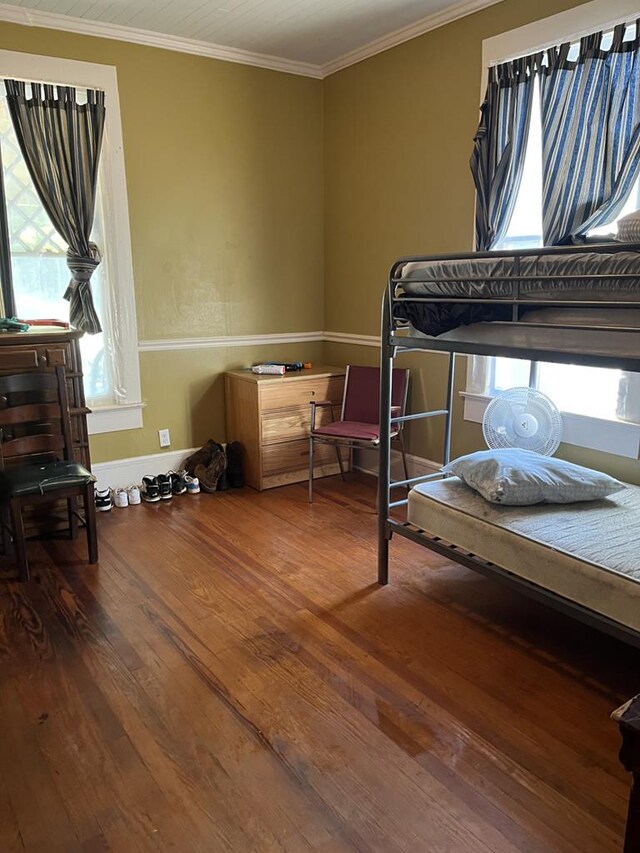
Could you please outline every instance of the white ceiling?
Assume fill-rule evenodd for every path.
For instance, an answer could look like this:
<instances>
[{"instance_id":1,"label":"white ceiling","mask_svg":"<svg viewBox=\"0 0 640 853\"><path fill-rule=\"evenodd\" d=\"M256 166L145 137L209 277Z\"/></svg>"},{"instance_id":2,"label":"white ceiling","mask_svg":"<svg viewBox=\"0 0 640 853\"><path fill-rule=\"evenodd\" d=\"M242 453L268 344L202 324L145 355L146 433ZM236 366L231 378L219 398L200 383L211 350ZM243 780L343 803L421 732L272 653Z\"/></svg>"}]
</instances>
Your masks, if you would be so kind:
<instances>
[{"instance_id":1,"label":"white ceiling","mask_svg":"<svg viewBox=\"0 0 640 853\"><path fill-rule=\"evenodd\" d=\"M5 9L35 10L34 24L38 23L37 16L53 13L87 21L148 31L169 36L209 43L308 64L322 68L400 30L410 29L424 21L439 23L462 16L500 0L13 0L11 6L0 6ZM418 33L411 31L397 42Z\"/></svg>"}]
</instances>

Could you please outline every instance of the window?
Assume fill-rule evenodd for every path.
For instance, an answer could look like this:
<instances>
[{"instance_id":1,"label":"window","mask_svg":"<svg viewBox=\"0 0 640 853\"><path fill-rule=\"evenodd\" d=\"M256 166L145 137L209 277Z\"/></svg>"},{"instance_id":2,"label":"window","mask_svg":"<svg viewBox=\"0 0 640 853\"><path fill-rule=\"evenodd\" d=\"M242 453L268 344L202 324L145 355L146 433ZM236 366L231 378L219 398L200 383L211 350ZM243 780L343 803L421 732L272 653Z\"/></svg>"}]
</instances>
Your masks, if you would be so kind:
<instances>
[{"instance_id":1,"label":"window","mask_svg":"<svg viewBox=\"0 0 640 853\"><path fill-rule=\"evenodd\" d=\"M37 194L21 152L8 109L5 91L0 87L0 143L15 302L17 316L28 320L52 318L69 321L69 302L63 298L70 276L66 261L66 243L53 226ZM116 403L115 380L112 359L108 358L104 340L111 338L110 317L104 306L108 299L108 247L104 240L102 197L99 179L98 199L92 237L102 250L103 260L92 277L92 289L104 332L93 336L85 335L81 340L81 346L87 403L92 407Z\"/></svg>"},{"instance_id":2,"label":"window","mask_svg":"<svg viewBox=\"0 0 640 853\"><path fill-rule=\"evenodd\" d=\"M551 363L533 363L529 361L503 358L491 358L487 375L486 394L492 396L514 386L528 386L537 388L551 398L565 412L601 419L617 420L618 392L622 371L582 366Z\"/></svg>"},{"instance_id":3,"label":"window","mask_svg":"<svg viewBox=\"0 0 640 853\"><path fill-rule=\"evenodd\" d=\"M103 331L100 335L84 335L81 344L87 403L95 411L89 418L89 431L95 433L142 426L138 358L130 242L118 98L115 69L105 66L0 51L0 76L75 86L81 99L83 90L90 87L104 90L107 109L92 240L101 248L102 260L92 278L92 291ZM66 243L56 231L38 197L19 147L8 109L4 87L0 83L0 141L13 281L17 316L27 319L68 319L69 303L63 298L70 276L66 261Z\"/></svg>"},{"instance_id":4,"label":"window","mask_svg":"<svg viewBox=\"0 0 640 853\"><path fill-rule=\"evenodd\" d=\"M495 248L500 249L507 249L538 247L542 246L542 143L539 81L537 78L534 82L534 94L530 128L521 187L518 196L511 221L505 237ZM635 185L617 218L589 232L590 237L606 237L616 232L616 221L631 212L640 208L640 179ZM603 37L602 47L605 51L610 47L613 34L612 30ZM579 43L575 42L569 54L570 61L577 58ZM635 35L635 25L627 28L625 39L632 39Z\"/></svg>"},{"instance_id":5,"label":"window","mask_svg":"<svg viewBox=\"0 0 640 853\"><path fill-rule=\"evenodd\" d=\"M571 365L539 363L502 358L473 357L470 361L464 416L472 420L481 420L488 398L509 387L529 385L546 393L565 414L565 440L579 445L638 458L640 429L635 425L618 420L618 397L623 371ZM517 55L524 55L557 43L576 40L575 49L577 53L579 37L599 29L611 31L617 19L611 17L619 6L619 20L630 19L624 0L606 0L592 4L592 20L586 20L573 10L486 41L483 47L483 61L486 67L492 62L500 62ZM534 248L542 246L542 140L539 89L535 88L532 117L521 187L506 236L496 249ZM640 207L640 180L635 186L617 219ZM615 220L591 232L591 236L603 236L616 232ZM633 36L633 29L629 27L628 35Z\"/></svg>"}]
</instances>

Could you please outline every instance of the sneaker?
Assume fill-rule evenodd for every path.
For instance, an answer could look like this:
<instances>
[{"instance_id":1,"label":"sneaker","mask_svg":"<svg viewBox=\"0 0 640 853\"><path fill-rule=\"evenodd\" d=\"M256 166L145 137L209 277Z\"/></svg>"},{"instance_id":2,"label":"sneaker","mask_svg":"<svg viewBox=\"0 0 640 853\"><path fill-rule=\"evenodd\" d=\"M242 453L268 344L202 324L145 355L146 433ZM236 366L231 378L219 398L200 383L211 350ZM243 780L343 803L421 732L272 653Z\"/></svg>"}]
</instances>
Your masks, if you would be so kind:
<instances>
[{"instance_id":1,"label":"sneaker","mask_svg":"<svg viewBox=\"0 0 640 853\"><path fill-rule=\"evenodd\" d=\"M142 499L147 502L156 502L160 501L160 491L157 479L155 476L148 475L142 478Z\"/></svg>"},{"instance_id":2,"label":"sneaker","mask_svg":"<svg viewBox=\"0 0 640 853\"><path fill-rule=\"evenodd\" d=\"M122 488L117 488L115 495L115 506L119 508L124 508L129 506L129 497L126 489Z\"/></svg>"},{"instance_id":3,"label":"sneaker","mask_svg":"<svg viewBox=\"0 0 640 853\"><path fill-rule=\"evenodd\" d=\"M141 502L141 495L139 486L135 485L127 487L127 490L129 505L139 505Z\"/></svg>"},{"instance_id":4,"label":"sneaker","mask_svg":"<svg viewBox=\"0 0 640 853\"><path fill-rule=\"evenodd\" d=\"M229 484L227 476L227 457L224 445L216 443L217 447L224 455L224 466L221 472L217 482L216 491L225 491L229 489Z\"/></svg>"},{"instance_id":5,"label":"sneaker","mask_svg":"<svg viewBox=\"0 0 640 853\"><path fill-rule=\"evenodd\" d=\"M242 445L238 442L232 442L227 445L226 451L227 461L227 473L229 484L232 488L240 488L244 487L245 483L243 472L242 455Z\"/></svg>"},{"instance_id":6,"label":"sneaker","mask_svg":"<svg viewBox=\"0 0 640 853\"><path fill-rule=\"evenodd\" d=\"M102 512L110 511L113 506L112 495L110 487L103 489L95 489L95 500L96 510Z\"/></svg>"},{"instance_id":7,"label":"sneaker","mask_svg":"<svg viewBox=\"0 0 640 853\"><path fill-rule=\"evenodd\" d=\"M197 476L200 482L201 489L212 494L216 492L219 479L226 466L226 456L221 449L217 448L213 451L209 463L196 465L193 476Z\"/></svg>"},{"instance_id":8,"label":"sneaker","mask_svg":"<svg viewBox=\"0 0 640 853\"><path fill-rule=\"evenodd\" d=\"M167 475L170 479L172 491L173 495L180 495L185 493L187 489L185 478L185 471L177 472L170 471Z\"/></svg>"},{"instance_id":9,"label":"sneaker","mask_svg":"<svg viewBox=\"0 0 640 853\"><path fill-rule=\"evenodd\" d=\"M193 477L186 473L185 477L186 489L188 494L196 494L200 493L200 486L198 477Z\"/></svg>"},{"instance_id":10,"label":"sneaker","mask_svg":"<svg viewBox=\"0 0 640 853\"><path fill-rule=\"evenodd\" d=\"M156 479L159 489L160 498L163 500L169 500L173 497L171 479L169 475L165 474L159 474Z\"/></svg>"},{"instance_id":11,"label":"sneaker","mask_svg":"<svg viewBox=\"0 0 640 853\"><path fill-rule=\"evenodd\" d=\"M193 476L196 465L207 465L210 461L213 454L219 449L219 445L211 439L209 439L204 446L195 452L184 461L183 466L187 473Z\"/></svg>"}]
</instances>

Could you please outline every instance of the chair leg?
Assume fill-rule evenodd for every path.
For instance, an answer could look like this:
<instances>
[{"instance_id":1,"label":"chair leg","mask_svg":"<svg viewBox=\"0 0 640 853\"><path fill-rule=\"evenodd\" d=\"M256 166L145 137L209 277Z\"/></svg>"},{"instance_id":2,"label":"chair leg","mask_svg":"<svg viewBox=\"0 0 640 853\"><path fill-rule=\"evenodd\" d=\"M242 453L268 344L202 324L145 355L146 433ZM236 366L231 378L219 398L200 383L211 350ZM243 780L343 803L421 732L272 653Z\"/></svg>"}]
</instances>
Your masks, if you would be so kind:
<instances>
[{"instance_id":1,"label":"chair leg","mask_svg":"<svg viewBox=\"0 0 640 853\"><path fill-rule=\"evenodd\" d=\"M342 480L344 481L346 480L345 475L345 471L342 457L341 452L341 446L337 443L334 445L336 452Z\"/></svg>"},{"instance_id":2,"label":"chair leg","mask_svg":"<svg viewBox=\"0 0 640 853\"><path fill-rule=\"evenodd\" d=\"M0 513L0 522L2 529L2 544L4 556L9 557L13 552L11 537L11 526L10 511L8 503L3 503Z\"/></svg>"},{"instance_id":3,"label":"chair leg","mask_svg":"<svg viewBox=\"0 0 640 853\"><path fill-rule=\"evenodd\" d=\"M14 546L19 577L20 581L26 581L30 579L30 575L26 550L26 545L21 505L19 499L12 499L10 502L10 509L12 528Z\"/></svg>"},{"instance_id":4,"label":"chair leg","mask_svg":"<svg viewBox=\"0 0 640 853\"><path fill-rule=\"evenodd\" d=\"M403 431L401 429L398 434L398 440L399 440L403 464L405 479L409 479L408 467L407 462L405 446ZM411 489L407 485L407 490Z\"/></svg>"},{"instance_id":5,"label":"chair leg","mask_svg":"<svg viewBox=\"0 0 640 853\"><path fill-rule=\"evenodd\" d=\"M76 498L72 497L67 500L68 512L69 526L70 538L73 540L77 538L78 534L78 521L76 513L77 511L77 505Z\"/></svg>"},{"instance_id":6,"label":"chair leg","mask_svg":"<svg viewBox=\"0 0 640 853\"><path fill-rule=\"evenodd\" d=\"M84 495L84 507L88 547L89 563L94 564L98 562L98 546L94 489L94 484L91 482L86 485Z\"/></svg>"},{"instance_id":7,"label":"chair leg","mask_svg":"<svg viewBox=\"0 0 640 853\"><path fill-rule=\"evenodd\" d=\"M313 484L314 462L314 442L313 435L310 435L309 456L309 473L308 496L308 502L311 503L313 502Z\"/></svg>"}]
</instances>

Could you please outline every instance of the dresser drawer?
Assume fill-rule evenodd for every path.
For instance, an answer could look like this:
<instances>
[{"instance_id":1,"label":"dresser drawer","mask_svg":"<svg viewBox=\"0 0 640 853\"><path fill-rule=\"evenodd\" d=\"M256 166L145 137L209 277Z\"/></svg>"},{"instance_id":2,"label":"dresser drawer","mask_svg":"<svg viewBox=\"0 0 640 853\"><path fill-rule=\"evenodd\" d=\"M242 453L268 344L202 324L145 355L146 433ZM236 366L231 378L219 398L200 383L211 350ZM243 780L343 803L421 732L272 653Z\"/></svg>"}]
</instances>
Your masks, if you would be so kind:
<instances>
[{"instance_id":1,"label":"dresser drawer","mask_svg":"<svg viewBox=\"0 0 640 853\"><path fill-rule=\"evenodd\" d=\"M39 357L42 363L46 363L48 367L66 366L66 356L65 349L61 347L47 347L41 350L40 349Z\"/></svg>"},{"instance_id":2,"label":"dresser drawer","mask_svg":"<svg viewBox=\"0 0 640 853\"><path fill-rule=\"evenodd\" d=\"M261 439L264 444L275 442L288 441L309 437L310 429L310 407L306 406L293 409L266 411L261 418ZM327 407L316 408L316 426L321 426L329 423L339 418L341 406L338 402L333 408Z\"/></svg>"},{"instance_id":3,"label":"dresser drawer","mask_svg":"<svg viewBox=\"0 0 640 853\"><path fill-rule=\"evenodd\" d=\"M5 374L15 370L20 371L34 369L42 369L50 367L66 366L66 356L64 346L42 347L1 347L0 352L0 371Z\"/></svg>"},{"instance_id":4,"label":"dresser drawer","mask_svg":"<svg viewBox=\"0 0 640 853\"><path fill-rule=\"evenodd\" d=\"M307 470L309 462L309 441L304 439L299 441L282 442L264 446L262 450L262 473L266 476L290 471ZM337 462L334 446L317 444L314 448L314 461L320 465L331 462ZM342 448L343 459L348 460L349 454L348 449Z\"/></svg>"},{"instance_id":5,"label":"dresser drawer","mask_svg":"<svg viewBox=\"0 0 640 853\"><path fill-rule=\"evenodd\" d=\"M40 367L37 349L33 348L15 347L3 347L0 353L0 372L7 373L16 370L22 371Z\"/></svg>"},{"instance_id":6,"label":"dresser drawer","mask_svg":"<svg viewBox=\"0 0 640 853\"><path fill-rule=\"evenodd\" d=\"M316 379L277 382L266 384L260 388L260 407L262 411L266 411L285 408L306 406L313 399L320 401L327 400L338 403L343 399L344 377L320 377Z\"/></svg>"}]
</instances>

